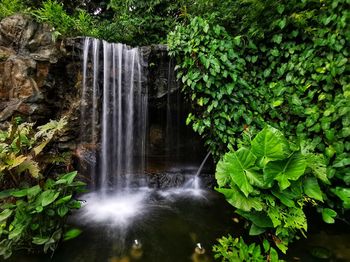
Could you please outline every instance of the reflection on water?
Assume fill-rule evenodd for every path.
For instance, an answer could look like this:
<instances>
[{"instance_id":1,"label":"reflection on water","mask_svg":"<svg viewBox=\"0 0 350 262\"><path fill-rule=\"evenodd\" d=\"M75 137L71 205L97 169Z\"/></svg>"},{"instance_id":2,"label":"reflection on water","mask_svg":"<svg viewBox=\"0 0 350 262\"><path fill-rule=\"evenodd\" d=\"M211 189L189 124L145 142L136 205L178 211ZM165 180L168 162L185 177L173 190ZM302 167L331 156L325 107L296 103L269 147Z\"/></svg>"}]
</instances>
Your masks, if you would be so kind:
<instances>
[{"instance_id":1,"label":"reflection on water","mask_svg":"<svg viewBox=\"0 0 350 262\"><path fill-rule=\"evenodd\" d=\"M291 245L288 251L288 261L297 261L316 262L320 261L339 262L350 262L350 226L342 221L336 221L336 224L328 225L322 222L319 217L313 217L309 222L310 227L307 239L301 239Z\"/></svg>"}]
</instances>

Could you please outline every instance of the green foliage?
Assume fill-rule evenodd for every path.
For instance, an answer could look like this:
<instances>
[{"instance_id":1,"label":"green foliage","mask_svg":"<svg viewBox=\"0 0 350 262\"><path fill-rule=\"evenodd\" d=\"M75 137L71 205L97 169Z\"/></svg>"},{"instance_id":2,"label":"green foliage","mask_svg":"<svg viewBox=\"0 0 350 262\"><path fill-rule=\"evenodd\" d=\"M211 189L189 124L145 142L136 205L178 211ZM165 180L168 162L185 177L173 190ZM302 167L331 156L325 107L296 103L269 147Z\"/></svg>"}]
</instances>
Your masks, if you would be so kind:
<instances>
[{"instance_id":1,"label":"green foliage","mask_svg":"<svg viewBox=\"0 0 350 262\"><path fill-rule=\"evenodd\" d=\"M62 34L67 35L72 29L74 25L74 22L72 17L68 15L64 9L63 5L59 3L55 0L48 0L44 2L43 1L42 7L34 11L33 14L40 22L44 22L49 24L52 26L56 36L58 36Z\"/></svg>"},{"instance_id":2,"label":"green foliage","mask_svg":"<svg viewBox=\"0 0 350 262\"><path fill-rule=\"evenodd\" d=\"M64 234L64 230L63 226L70 210L80 208L80 202L73 198L74 194L81 191L84 186L84 183L74 181L77 172L74 172L58 176L56 180L51 179L47 179L43 185L38 184L32 187L16 188L0 192L0 253L5 259L11 256L13 250L23 249L30 250L36 249L36 246L42 246L44 252L55 250L60 240L63 238L68 240L79 235L79 229L72 229Z\"/></svg>"},{"instance_id":3,"label":"green foliage","mask_svg":"<svg viewBox=\"0 0 350 262\"><path fill-rule=\"evenodd\" d=\"M242 238L233 238L229 234L227 237L223 237L218 240L218 244L213 246L214 258L222 261L235 262L252 262L250 261L259 262L267 262L265 261L276 262L283 261L278 258L278 254L276 250L272 247L270 245L268 241L264 239L263 246L263 252L261 251L261 247L254 243L249 245L245 243Z\"/></svg>"},{"instance_id":4,"label":"green foliage","mask_svg":"<svg viewBox=\"0 0 350 262\"><path fill-rule=\"evenodd\" d=\"M228 35L224 28L219 26L210 26L208 22L198 17L191 21L190 25L186 26L178 26L175 31L170 34L168 38L169 54L175 57L181 57L181 61L177 67L178 72L177 75L183 84L185 94L191 99L192 103L196 105L192 113L188 116L187 124L191 123L194 130L201 134L204 138L212 153L218 157L222 153L227 151L227 145L235 145L234 135L243 131L243 125L238 122L247 122L243 121L243 109L247 105L239 103L239 98L250 100L251 103L256 103L257 99L253 95L247 96L249 89L247 82L240 76L240 72L243 72L245 61L238 56L235 46L241 41L239 37L234 39ZM252 120L253 115L244 114L249 124ZM258 120L262 123L263 121L262 117L257 116ZM240 88L242 84L246 89Z\"/></svg>"},{"instance_id":5,"label":"green foliage","mask_svg":"<svg viewBox=\"0 0 350 262\"><path fill-rule=\"evenodd\" d=\"M33 129L33 124L29 123L20 123L12 122L6 131L0 131L0 182L6 179L12 181L12 186L18 186L22 179L23 174L28 173L32 178L39 179L42 175L39 166L40 154L47 145L52 139L55 134L62 131L67 122L65 118L63 118L59 121L52 121L42 126L38 127L38 131L36 133Z\"/></svg>"},{"instance_id":6,"label":"green foliage","mask_svg":"<svg viewBox=\"0 0 350 262\"><path fill-rule=\"evenodd\" d=\"M71 36L78 35L91 36L93 37L98 36L98 31L96 28L96 19L84 10L78 9L73 15L69 15L66 11L62 3L58 2L55 0L48 0L43 2L41 7L32 11L31 14L40 22L48 23L52 27L53 33L53 38L55 39L61 36Z\"/></svg>"},{"instance_id":7,"label":"green foliage","mask_svg":"<svg viewBox=\"0 0 350 262\"><path fill-rule=\"evenodd\" d=\"M239 136L247 129L253 134L268 124L281 130L290 139L307 144L310 149L323 154L326 158L327 176L338 187L327 192L331 206L342 200L339 207L348 208L345 191L349 184L350 145L349 141L350 95L349 39L350 33L350 4L348 0L326 1L257 1L244 5L244 9L233 12L243 18L234 22L239 23L234 31L240 33L235 36L230 35L225 28L198 17L192 20L189 25L179 26L169 35L168 42L171 55L180 58L177 68L179 78L183 84L184 92L194 105L192 112L188 117L187 121L205 140L211 151L218 159L230 149L235 148L241 143Z\"/></svg>"},{"instance_id":8,"label":"green foliage","mask_svg":"<svg viewBox=\"0 0 350 262\"><path fill-rule=\"evenodd\" d=\"M4 18L5 17L10 16L16 13L20 12L24 12L28 11L27 7L23 2L22 0L2 0L0 3L0 19Z\"/></svg>"},{"instance_id":9,"label":"green foliage","mask_svg":"<svg viewBox=\"0 0 350 262\"><path fill-rule=\"evenodd\" d=\"M168 32L174 29L176 23L183 18L182 13L182 6L189 1L183 0L179 1L163 0L156 0L144 1L130 0L126 1L122 0L111 0L108 7L113 10L115 14L113 21L106 21L99 31L102 38L111 41L120 41L135 45L145 45L153 43L165 43Z\"/></svg>"},{"instance_id":10,"label":"green foliage","mask_svg":"<svg viewBox=\"0 0 350 262\"><path fill-rule=\"evenodd\" d=\"M63 117L60 121L52 121L34 130L32 123L21 123L21 119L15 119L6 131L0 131L0 183L2 187L0 194L0 256L8 258L14 250L22 249L31 250L37 245L43 245L43 252L53 251L62 238L71 238L76 235L77 231L73 231L64 237L64 223L71 209L80 208L80 202L73 198L74 194L81 191L84 184L75 180L77 173L73 172L59 176L54 179L44 176L45 159L44 150L57 133L62 131L67 122Z\"/></svg>"},{"instance_id":11,"label":"green foliage","mask_svg":"<svg viewBox=\"0 0 350 262\"><path fill-rule=\"evenodd\" d=\"M217 163L216 176L218 186L217 191L223 193L230 204L237 208L236 212L251 222L250 235L258 235L273 229L273 241L282 252L286 252L288 244L300 233L305 236L307 229L307 220L303 208L309 202L315 205L324 202L325 196L322 191L319 183L324 184L330 183L326 178L326 169L314 169L324 165L324 159L318 155L307 152L288 142L281 132L272 127L268 126L258 133L252 141L246 142L247 146L225 154L222 160ZM323 211L323 217L326 223L333 223L336 212L326 207Z\"/></svg>"}]
</instances>

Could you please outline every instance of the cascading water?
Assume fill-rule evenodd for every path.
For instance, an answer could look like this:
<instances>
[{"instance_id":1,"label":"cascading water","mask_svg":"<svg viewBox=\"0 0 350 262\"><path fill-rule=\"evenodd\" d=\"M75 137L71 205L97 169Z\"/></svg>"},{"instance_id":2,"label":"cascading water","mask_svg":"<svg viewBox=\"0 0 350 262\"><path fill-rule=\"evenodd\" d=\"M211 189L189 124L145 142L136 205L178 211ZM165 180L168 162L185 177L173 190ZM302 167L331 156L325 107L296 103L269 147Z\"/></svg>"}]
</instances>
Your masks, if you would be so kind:
<instances>
[{"instance_id":1,"label":"cascading water","mask_svg":"<svg viewBox=\"0 0 350 262\"><path fill-rule=\"evenodd\" d=\"M144 64L140 49L90 38L86 38L84 44L81 114L81 146L94 155L87 171L91 176L92 192L82 197L87 201L85 206L81 211L80 216L81 222L89 223L92 221L105 224L122 229L123 234L132 221L139 218L155 206L159 207L158 201L159 197L167 198L172 195L198 195L200 191L198 186L186 184L183 188L171 189L159 192L143 186L144 176L137 176L145 173L145 161L148 102L147 90L144 84L143 70ZM167 131L171 131L170 106L168 105L168 123ZM169 135L168 142L174 145L180 140ZM169 64L169 72L173 70L173 65ZM175 80L169 76L169 83ZM169 90L168 104L171 103Z\"/></svg>"},{"instance_id":2,"label":"cascading water","mask_svg":"<svg viewBox=\"0 0 350 262\"><path fill-rule=\"evenodd\" d=\"M91 121L85 121L91 124L89 128L86 123L82 126L82 139L89 144L99 145L99 160L95 166L91 167L90 173L96 190L107 191L111 189L124 189L129 188L130 176L144 173L144 155L146 136L147 94L142 87L142 57L138 48L130 48L122 44L113 44L95 39L85 38L83 69L82 120L91 115ZM98 130L100 130L100 137L98 137Z\"/></svg>"}]
</instances>

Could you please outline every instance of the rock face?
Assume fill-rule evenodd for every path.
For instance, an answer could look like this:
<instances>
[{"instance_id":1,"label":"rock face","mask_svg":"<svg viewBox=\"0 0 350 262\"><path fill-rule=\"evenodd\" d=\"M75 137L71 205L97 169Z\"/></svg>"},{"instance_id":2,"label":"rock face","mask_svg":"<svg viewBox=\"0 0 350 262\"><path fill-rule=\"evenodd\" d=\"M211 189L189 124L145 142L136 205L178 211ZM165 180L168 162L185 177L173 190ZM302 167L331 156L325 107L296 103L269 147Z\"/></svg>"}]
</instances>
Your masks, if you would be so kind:
<instances>
[{"instance_id":1,"label":"rock face","mask_svg":"<svg viewBox=\"0 0 350 262\"><path fill-rule=\"evenodd\" d=\"M78 123L79 99L79 84L81 80L80 69L80 51L75 44L81 40L74 41L68 40L55 42L52 37L51 29L48 25L38 24L32 18L21 15L15 15L4 19L0 23L0 122L9 121L12 117L20 116L27 121L35 121L39 124L44 123L52 119L57 119L65 115L69 117L70 126L68 129L68 133L64 135L61 147L75 148L75 140L78 135L77 131L79 131Z\"/></svg>"}]
</instances>

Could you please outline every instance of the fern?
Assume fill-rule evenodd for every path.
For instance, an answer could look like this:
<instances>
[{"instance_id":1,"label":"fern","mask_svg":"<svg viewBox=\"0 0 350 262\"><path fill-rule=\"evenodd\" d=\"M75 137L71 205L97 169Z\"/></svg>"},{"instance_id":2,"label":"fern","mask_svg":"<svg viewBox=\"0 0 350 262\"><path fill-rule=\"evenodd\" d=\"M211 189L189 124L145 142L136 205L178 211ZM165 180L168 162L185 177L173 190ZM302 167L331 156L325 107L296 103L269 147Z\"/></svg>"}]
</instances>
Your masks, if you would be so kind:
<instances>
[{"instance_id":1,"label":"fern","mask_svg":"<svg viewBox=\"0 0 350 262\"><path fill-rule=\"evenodd\" d=\"M58 121L51 121L44 125L38 127L36 133L34 129L34 123L24 123L18 124L15 122L11 123L6 131L1 132L0 137L0 178L2 179L7 176L10 178L15 185L23 179L21 177L23 173L28 173L31 177L36 179L40 178L40 165L37 158L56 134L62 131L67 123L67 119L63 118Z\"/></svg>"}]
</instances>

